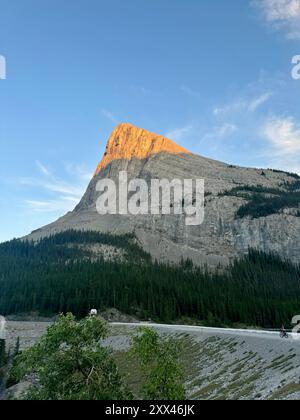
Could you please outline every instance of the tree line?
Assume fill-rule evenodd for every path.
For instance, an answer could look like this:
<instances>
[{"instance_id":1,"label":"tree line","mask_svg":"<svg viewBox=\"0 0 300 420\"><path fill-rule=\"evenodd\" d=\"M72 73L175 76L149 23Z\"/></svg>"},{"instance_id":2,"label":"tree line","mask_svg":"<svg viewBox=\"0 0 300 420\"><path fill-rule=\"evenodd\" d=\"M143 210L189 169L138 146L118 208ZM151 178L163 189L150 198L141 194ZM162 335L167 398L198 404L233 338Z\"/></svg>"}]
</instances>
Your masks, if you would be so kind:
<instances>
[{"instance_id":1,"label":"tree line","mask_svg":"<svg viewBox=\"0 0 300 420\"><path fill-rule=\"evenodd\" d=\"M35 377L35 382L17 399L28 400L48 400L53 401L60 400L127 400L139 399L152 400L183 400L187 397L184 382L184 370L182 361L180 357L180 342L170 337L161 337L158 332L147 328L139 329L133 337L133 343L129 351L123 354L128 363L135 366L136 376L134 388L128 379L128 374L121 373L118 364L116 355L112 349L103 346L103 342L109 335L108 325L96 317L90 317L84 318L78 322L72 314L60 316L34 346L14 355L13 363L8 376L7 387L17 384L29 375ZM5 394L9 398L13 398L9 391Z\"/></svg>"},{"instance_id":2,"label":"tree line","mask_svg":"<svg viewBox=\"0 0 300 420\"><path fill-rule=\"evenodd\" d=\"M160 263L151 260L150 256L141 249L132 235L120 236L105 235L93 232L81 232L69 231L42 240L37 243L16 240L0 245L0 313L4 315L35 312L45 316L61 313L71 312L80 318L85 316L92 307L101 310L114 307L125 313L144 319L163 322L172 322L184 317L188 317L211 326L226 326L238 323L269 328L276 328L284 323L288 324L295 315L300 314L300 267L282 259L276 255L269 255L252 250L244 257L235 261L225 270L218 270L213 273L204 268L194 267L191 261L184 261L178 266ZM103 243L126 249L126 259L106 261L102 258L95 259L89 250L81 244Z\"/></svg>"},{"instance_id":3,"label":"tree line","mask_svg":"<svg viewBox=\"0 0 300 420\"><path fill-rule=\"evenodd\" d=\"M281 188L267 188L260 185L254 186L247 185L235 187L229 190L219 194L219 196L231 196L245 199L247 202L238 209L236 215L237 218L242 218L246 217L257 218L266 217L274 214L278 214L287 208L296 209L300 209L300 181L299 177L294 182L290 183L285 182L281 186ZM300 217L299 211L294 212L296 216Z\"/></svg>"}]
</instances>

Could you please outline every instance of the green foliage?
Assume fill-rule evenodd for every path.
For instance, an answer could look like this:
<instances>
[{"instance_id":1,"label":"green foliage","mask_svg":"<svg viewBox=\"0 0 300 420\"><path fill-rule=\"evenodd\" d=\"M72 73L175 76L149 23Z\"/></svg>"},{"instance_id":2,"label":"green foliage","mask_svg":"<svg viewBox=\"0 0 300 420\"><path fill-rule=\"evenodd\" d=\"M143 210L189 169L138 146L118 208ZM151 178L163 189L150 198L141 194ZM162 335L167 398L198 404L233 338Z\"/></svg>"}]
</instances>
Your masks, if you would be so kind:
<instances>
[{"instance_id":1,"label":"green foliage","mask_svg":"<svg viewBox=\"0 0 300 420\"><path fill-rule=\"evenodd\" d=\"M276 328L284 323L288 324L294 315L300 312L300 267L284 261L275 255L267 255L254 251L232 264L227 271L212 273L194 266L189 262L176 266L151 262L140 257L143 251L137 251L137 257L124 262L97 260L84 258L77 249L82 242L89 243L91 233L72 233L72 243L77 246L70 248L68 244L70 233L66 233L42 241L37 245L28 242L14 241L0 246L0 313L7 315L34 311L43 315L72 312L77 317L84 317L92 307L101 310L113 307L127 314L137 316L142 319L164 322L172 322L184 317L188 317L216 325L230 325L234 323L241 323L256 326ZM122 237L113 240L121 242L126 240Z\"/></svg>"},{"instance_id":2,"label":"green foliage","mask_svg":"<svg viewBox=\"0 0 300 420\"><path fill-rule=\"evenodd\" d=\"M182 259L181 262L181 267L186 270L192 270L194 266L193 261L189 259L186 260Z\"/></svg>"},{"instance_id":3,"label":"green foliage","mask_svg":"<svg viewBox=\"0 0 300 420\"><path fill-rule=\"evenodd\" d=\"M267 188L260 186L238 186L219 195L222 196L235 196L247 200L247 203L240 207L237 212L237 218L243 218L249 216L253 218L267 217L267 216L280 213L283 209L290 208L297 209L300 205L300 180L296 178L295 182L282 184L282 189L271 188Z\"/></svg>"},{"instance_id":4,"label":"green foliage","mask_svg":"<svg viewBox=\"0 0 300 420\"><path fill-rule=\"evenodd\" d=\"M119 236L90 231L81 231L69 230L43 239L36 243L32 241L21 241L16 239L5 243L0 244L0 255L8 258L17 257L25 261L32 258L40 258L42 262L47 263L48 259L57 261L71 259L89 257L94 255L83 246L96 244L108 245L125 250L127 259L143 260L148 261L152 258L138 246L134 235L130 234ZM49 251L51 255L47 255Z\"/></svg>"},{"instance_id":5,"label":"green foliage","mask_svg":"<svg viewBox=\"0 0 300 420\"><path fill-rule=\"evenodd\" d=\"M119 373L116 363L110 350L102 345L101 341L107 337L107 327L104 322L94 317L89 317L77 322L72 314L60 315L59 320L48 329L46 334L32 347L20 353L15 357L9 380L10 385L20 382L27 374L35 379L35 385L22 397L29 400L128 400L133 398ZM142 329L140 334L134 338L131 354L139 359L142 371L147 379L144 389L144 399L176 400L185 398L185 391L183 385L183 372L179 360L179 349L176 340L160 338L156 332L150 329Z\"/></svg>"},{"instance_id":6,"label":"green foliage","mask_svg":"<svg viewBox=\"0 0 300 420\"><path fill-rule=\"evenodd\" d=\"M0 340L0 368L2 368L6 363L7 359L5 349L5 340L1 339Z\"/></svg>"},{"instance_id":7,"label":"green foliage","mask_svg":"<svg viewBox=\"0 0 300 420\"><path fill-rule=\"evenodd\" d=\"M132 353L133 357L137 357L140 364L141 371L146 379L144 387L144 398L148 400L183 400L186 398L185 389L183 385L183 368L179 360L180 349L178 347L178 341L174 340L170 338L166 339L161 338L155 330L147 328L141 328L138 335L134 336L133 342Z\"/></svg>"},{"instance_id":8,"label":"green foliage","mask_svg":"<svg viewBox=\"0 0 300 420\"><path fill-rule=\"evenodd\" d=\"M256 194L251 197L251 201L240 208L237 213L237 216L241 218L249 216L255 218L266 217L273 214L277 214L281 211L286 208L298 208L300 204L300 192L291 192L287 193L285 192L278 196L272 197L266 197Z\"/></svg>"},{"instance_id":9,"label":"green foliage","mask_svg":"<svg viewBox=\"0 0 300 420\"><path fill-rule=\"evenodd\" d=\"M5 340L1 339L0 340L0 393L1 391L2 385L4 381L6 370L6 366L8 359L6 352L5 345Z\"/></svg>"},{"instance_id":10,"label":"green foliage","mask_svg":"<svg viewBox=\"0 0 300 420\"><path fill-rule=\"evenodd\" d=\"M38 379L37 385L32 387L26 398L32 400L116 400L129 399L130 395L126 389L120 376L118 370L109 350L100 345L100 341L106 337L107 333L106 325L101 320L94 318L86 318L77 323L72 313L65 316L61 315L59 319L35 345L17 356L11 374L11 381L19 382L28 374L33 375Z\"/></svg>"},{"instance_id":11,"label":"green foliage","mask_svg":"<svg viewBox=\"0 0 300 420\"><path fill-rule=\"evenodd\" d=\"M20 337L17 337L17 338L13 354L13 357L16 357L20 352Z\"/></svg>"},{"instance_id":12,"label":"green foliage","mask_svg":"<svg viewBox=\"0 0 300 420\"><path fill-rule=\"evenodd\" d=\"M243 198L247 198L251 197L251 194L262 194L277 195L279 194L283 191L277 188L267 188L260 185L240 185L242 186L238 186L219 194L220 197L225 196L235 196Z\"/></svg>"}]
</instances>

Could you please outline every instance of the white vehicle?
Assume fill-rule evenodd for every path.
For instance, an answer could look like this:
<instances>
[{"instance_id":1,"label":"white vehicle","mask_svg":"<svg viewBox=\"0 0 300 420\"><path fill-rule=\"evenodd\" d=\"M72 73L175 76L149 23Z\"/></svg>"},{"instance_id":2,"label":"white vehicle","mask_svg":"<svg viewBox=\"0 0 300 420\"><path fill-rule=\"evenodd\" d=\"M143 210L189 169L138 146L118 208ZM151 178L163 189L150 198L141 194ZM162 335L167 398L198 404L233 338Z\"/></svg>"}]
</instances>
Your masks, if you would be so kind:
<instances>
[{"instance_id":1,"label":"white vehicle","mask_svg":"<svg viewBox=\"0 0 300 420\"><path fill-rule=\"evenodd\" d=\"M93 316L94 317L98 315L98 311L96 309L92 309L90 312L90 316Z\"/></svg>"}]
</instances>

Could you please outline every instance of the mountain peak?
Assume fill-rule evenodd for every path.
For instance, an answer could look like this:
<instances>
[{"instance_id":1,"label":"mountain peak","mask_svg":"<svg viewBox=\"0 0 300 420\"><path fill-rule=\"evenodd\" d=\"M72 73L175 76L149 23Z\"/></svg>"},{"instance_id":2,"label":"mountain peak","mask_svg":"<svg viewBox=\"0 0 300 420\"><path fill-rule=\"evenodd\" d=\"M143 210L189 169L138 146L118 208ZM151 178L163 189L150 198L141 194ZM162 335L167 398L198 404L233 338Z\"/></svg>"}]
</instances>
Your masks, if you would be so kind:
<instances>
[{"instance_id":1,"label":"mountain peak","mask_svg":"<svg viewBox=\"0 0 300 420\"><path fill-rule=\"evenodd\" d=\"M110 163L115 160L121 160L123 159L130 160L134 158L139 159L145 159L153 155L164 152L171 154L191 154L191 153L171 140L163 136L155 134L127 123L122 123L115 128L107 144L104 156L97 168L96 173L97 174Z\"/></svg>"}]
</instances>

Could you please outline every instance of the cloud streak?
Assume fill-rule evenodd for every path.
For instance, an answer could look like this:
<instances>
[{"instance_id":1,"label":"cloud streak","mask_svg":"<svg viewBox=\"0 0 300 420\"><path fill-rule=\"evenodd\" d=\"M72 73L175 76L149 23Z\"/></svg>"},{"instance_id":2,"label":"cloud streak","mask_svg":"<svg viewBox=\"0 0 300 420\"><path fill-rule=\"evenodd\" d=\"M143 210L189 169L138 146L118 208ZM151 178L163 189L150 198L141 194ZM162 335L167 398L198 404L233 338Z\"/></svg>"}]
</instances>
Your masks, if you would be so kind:
<instances>
[{"instance_id":1,"label":"cloud streak","mask_svg":"<svg viewBox=\"0 0 300 420\"><path fill-rule=\"evenodd\" d=\"M103 109L102 108L101 113L106 119L115 124L118 124L119 122L119 121L115 115L111 112L109 110Z\"/></svg>"},{"instance_id":2,"label":"cloud streak","mask_svg":"<svg viewBox=\"0 0 300 420\"><path fill-rule=\"evenodd\" d=\"M214 140L218 140L226 138L231 136L237 132L238 131L238 127L234 124L230 123L225 123L222 125L214 127L211 131L203 136L202 141L203 142Z\"/></svg>"},{"instance_id":3,"label":"cloud streak","mask_svg":"<svg viewBox=\"0 0 300 420\"><path fill-rule=\"evenodd\" d=\"M292 39L300 39L300 0L253 0L252 5L257 8L260 12L263 18L267 24L276 29L285 29L287 34L287 38Z\"/></svg>"},{"instance_id":4,"label":"cloud streak","mask_svg":"<svg viewBox=\"0 0 300 420\"><path fill-rule=\"evenodd\" d=\"M189 136L192 134L193 134L194 128L192 125L187 125L187 126L176 128L166 133L165 136L166 137L176 142L179 142L184 140Z\"/></svg>"},{"instance_id":5,"label":"cloud streak","mask_svg":"<svg viewBox=\"0 0 300 420\"><path fill-rule=\"evenodd\" d=\"M37 166L43 175L50 176L50 172L41 162L37 160L36 163Z\"/></svg>"},{"instance_id":6,"label":"cloud streak","mask_svg":"<svg viewBox=\"0 0 300 420\"><path fill-rule=\"evenodd\" d=\"M269 167L275 167L300 174L300 165L299 161L300 145L300 123L296 122L294 118L290 117L284 117L272 116L267 119L261 128L260 135L267 143L268 147L264 152L265 157L269 159Z\"/></svg>"},{"instance_id":7,"label":"cloud streak","mask_svg":"<svg viewBox=\"0 0 300 420\"><path fill-rule=\"evenodd\" d=\"M287 155L293 155L300 152L300 124L295 122L293 118L289 117L270 117L262 128L262 133L263 137L267 140L278 154Z\"/></svg>"},{"instance_id":8,"label":"cloud streak","mask_svg":"<svg viewBox=\"0 0 300 420\"><path fill-rule=\"evenodd\" d=\"M181 91L185 94L191 97L198 98L200 97L200 93L196 91L188 86L184 85L183 84L180 88Z\"/></svg>"},{"instance_id":9,"label":"cloud streak","mask_svg":"<svg viewBox=\"0 0 300 420\"><path fill-rule=\"evenodd\" d=\"M232 114L244 113L245 112L253 113L255 112L266 103L267 103L272 96L272 92L266 92L258 96L248 99L238 99L232 102L221 107L216 107L213 111L214 116L222 116Z\"/></svg>"},{"instance_id":10,"label":"cloud streak","mask_svg":"<svg viewBox=\"0 0 300 420\"><path fill-rule=\"evenodd\" d=\"M70 163L67 163L63 166L67 174L72 177L72 181L66 181L52 174L46 166L38 160L36 164L42 176L43 177L21 178L18 181L19 185L30 187L38 191L39 196L46 195L48 199L29 199L25 200L26 207L31 211L39 213L67 212L72 210L80 200L85 191L88 182L92 177L92 173L82 166L75 165Z\"/></svg>"},{"instance_id":11,"label":"cloud streak","mask_svg":"<svg viewBox=\"0 0 300 420\"><path fill-rule=\"evenodd\" d=\"M43 201L35 200L25 200L25 204L28 209L35 213L41 213L66 212L70 211L77 203L77 201L71 201L69 197L66 199L63 198L59 200L47 200Z\"/></svg>"}]
</instances>

